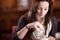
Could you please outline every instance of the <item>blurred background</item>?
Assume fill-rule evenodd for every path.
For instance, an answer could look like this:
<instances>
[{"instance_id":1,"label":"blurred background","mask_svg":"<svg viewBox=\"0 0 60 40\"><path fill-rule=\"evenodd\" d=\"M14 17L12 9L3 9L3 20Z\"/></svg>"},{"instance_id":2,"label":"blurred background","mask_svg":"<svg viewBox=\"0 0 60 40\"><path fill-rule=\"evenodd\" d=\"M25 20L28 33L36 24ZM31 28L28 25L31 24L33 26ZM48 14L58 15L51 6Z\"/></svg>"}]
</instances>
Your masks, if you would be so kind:
<instances>
[{"instance_id":1,"label":"blurred background","mask_svg":"<svg viewBox=\"0 0 60 40\"><path fill-rule=\"evenodd\" d=\"M31 10L34 3L34 0L0 0L0 40L13 40L12 37L13 37L14 29L17 27L18 21L20 17L21 16L27 12L29 10ZM60 31L60 0L52 0L53 2L53 11L54 17L55 15L58 21L58 30L57 28L58 32L57 35Z\"/></svg>"}]
</instances>

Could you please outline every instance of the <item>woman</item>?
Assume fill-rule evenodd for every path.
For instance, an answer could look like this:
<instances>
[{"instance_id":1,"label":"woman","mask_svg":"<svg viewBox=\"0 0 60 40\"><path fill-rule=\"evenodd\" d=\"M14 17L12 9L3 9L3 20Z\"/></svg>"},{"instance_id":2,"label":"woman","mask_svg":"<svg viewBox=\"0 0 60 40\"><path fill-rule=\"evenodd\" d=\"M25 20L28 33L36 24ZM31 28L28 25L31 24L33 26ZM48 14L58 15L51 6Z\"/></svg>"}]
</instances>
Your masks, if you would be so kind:
<instances>
[{"instance_id":1,"label":"woman","mask_svg":"<svg viewBox=\"0 0 60 40\"><path fill-rule=\"evenodd\" d=\"M21 38L21 40L26 36L27 36L29 37L25 40L45 40L43 39L50 40L55 40L55 34L57 31L57 21L55 17L54 18L52 14L53 12L52 5L52 1L50 0L37 0L35 1L36 3L32 10L27 13L20 18L19 21L17 30L15 34L14 35L14 40L20 40Z\"/></svg>"}]
</instances>

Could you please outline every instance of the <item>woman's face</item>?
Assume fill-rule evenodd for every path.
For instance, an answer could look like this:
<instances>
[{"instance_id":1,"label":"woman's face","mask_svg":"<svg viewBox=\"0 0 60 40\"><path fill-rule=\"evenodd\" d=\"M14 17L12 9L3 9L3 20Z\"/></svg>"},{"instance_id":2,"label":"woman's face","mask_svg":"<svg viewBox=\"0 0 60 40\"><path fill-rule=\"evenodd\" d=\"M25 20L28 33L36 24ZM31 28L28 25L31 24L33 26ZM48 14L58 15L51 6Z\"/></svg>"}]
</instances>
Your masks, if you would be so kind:
<instances>
[{"instance_id":1,"label":"woman's face","mask_svg":"<svg viewBox=\"0 0 60 40\"><path fill-rule=\"evenodd\" d=\"M38 5L37 14L39 16L42 18L45 17L45 16L47 13L49 9L49 3L46 1L40 1Z\"/></svg>"}]
</instances>

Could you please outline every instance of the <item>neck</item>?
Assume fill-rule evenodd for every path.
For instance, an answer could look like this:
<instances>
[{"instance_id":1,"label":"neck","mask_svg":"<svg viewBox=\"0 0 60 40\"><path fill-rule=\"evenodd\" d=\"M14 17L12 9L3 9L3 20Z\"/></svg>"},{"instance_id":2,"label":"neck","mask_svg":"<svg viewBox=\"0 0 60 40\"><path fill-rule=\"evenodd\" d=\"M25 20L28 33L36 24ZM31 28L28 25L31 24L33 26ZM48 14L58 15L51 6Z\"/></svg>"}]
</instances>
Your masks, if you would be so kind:
<instances>
[{"instance_id":1,"label":"neck","mask_svg":"<svg viewBox=\"0 0 60 40\"><path fill-rule=\"evenodd\" d=\"M42 22L44 19L44 18L37 17L38 21Z\"/></svg>"},{"instance_id":2,"label":"neck","mask_svg":"<svg viewBox=\"0 0 60 40\"><path fill-rule=\"evenodd\" d=\"M45 20L45 17L41 18L40 16L36 16L38 21L43 24Z\"/></svg>"}]
</instances>

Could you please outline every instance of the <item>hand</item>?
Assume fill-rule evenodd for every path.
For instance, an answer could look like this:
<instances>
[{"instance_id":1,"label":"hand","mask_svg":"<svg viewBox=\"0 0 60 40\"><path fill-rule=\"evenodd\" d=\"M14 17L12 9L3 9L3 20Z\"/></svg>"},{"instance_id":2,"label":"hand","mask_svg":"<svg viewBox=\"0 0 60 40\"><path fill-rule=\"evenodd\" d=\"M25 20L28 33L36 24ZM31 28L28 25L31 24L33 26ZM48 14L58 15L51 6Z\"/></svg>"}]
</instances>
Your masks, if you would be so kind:
<instances>
[{"instance_id":1,"label":"hand","mask_svg":"<svg viewBox=\"0 0 60 40\"><path fill-rule=\"evenodd\" d=\"M35 24L35 22L31 23L30 23L25 26L29 29L33 28L36 29Z\"/></svg>"},{"instance_id":2,"label":"hand","mask_svg":"<svg viewBox=\"0 0 60 40\"><path fill-rule=\"evenodd\" d=\"M48 40L55 40L55 38L51 36L50 36Z\"/></svg>"},{"instance_id":3,"label":"hand","mask_svg":"<svg viewBox=\"0 0 60 40\"><path fill-rule=\"evenodd\" d=\"M41 30L45 30L44 29L43 25L39 22L35 22L35 26Z\"/></svg>"},{"instance_id":4,"label":"hand","mask_svg":"<svg viewBox=\"0 0 60 40\"><path fill-rule=\"evenodd\" d=\"M38 22L35 22L27 24L27 26L29 29L34 28L34 29L39 28L41 30L43 30L44 29L42 24Z\"/></svg>"}]
</instances>

